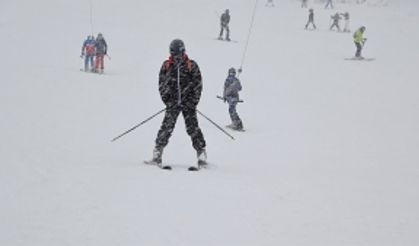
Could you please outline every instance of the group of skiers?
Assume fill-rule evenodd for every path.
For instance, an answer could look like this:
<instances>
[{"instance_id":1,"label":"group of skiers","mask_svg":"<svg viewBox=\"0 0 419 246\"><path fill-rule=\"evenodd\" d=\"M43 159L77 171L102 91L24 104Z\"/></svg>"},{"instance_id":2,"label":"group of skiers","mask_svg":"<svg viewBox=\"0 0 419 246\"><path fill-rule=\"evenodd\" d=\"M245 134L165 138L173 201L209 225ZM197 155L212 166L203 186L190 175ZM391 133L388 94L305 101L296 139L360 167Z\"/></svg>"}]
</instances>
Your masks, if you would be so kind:
<instances>
[{"instance_id":1,"label":"group of skiers","mask_svg":"<svg viewBox=\"0 0 419 246\"><path fill-rule=\"evenodd\" d=\"M196 61L190 59L186 53L185 43L179 39L174 39L169 46L170 57L163 62L160 70L158 83L159 87L159 92L161 99L165 105L165 115L156 137L152 160L145 163L154 164L164 169L162 162L163 152L168 143L173 132L179 115L182 114L184 119L187 133L191 138L193 148L195 149L198 161L198 168L205 167L207 163L206 142L203 133L199 126L197 113L201 113L197 109L201 96L203 86L201 72ZM241 69L229 68L227 76L224 83L223 95L218 97L229 104L228 109L230 117L232 123L226 127L239 131L243 131L243 123L237 112L236 108L239 102L242 102L239 97L239 93L242 89L241 83L236 74L242 72ZM82 54L85 58L85 71L89 70L88 64L96 71L103 71L103 57L107 52L107 46L101 33L95 40L92 35L83 43ZM227 8L220 18L221 24L219 39L223 40L223 32L226 31L225 41L230 41L230 31L229 26L230 18L230 14ZM363 25L353 35L356 48L356 57L362 59L361 53L363 45L367 39L362 36L366 30ZM305 27L307 29L310 23L316 29L314 22L314 13L313 9L309 9L309 19ZM337 14L342 16L349 21L349 13ZM334 23L330 29L335 26L340 29L338 23ZM344 30L349 30L346 24ZM96 57L95 62L91 61ZM273 0L268 2L273 4Z\"/></svg>"},{"instance_id":2,"label":"group of skiers","mask_svg":"<svg viewBox=\"0 0 419 246\"><path fill-rule=\"evenodd\" d=\"M81 58L84 58L84 71L88 72L103 73L104 71L104 56L107 55L107 44L102 34L100 32L95 39L93 35L89 35L83 43L81 50Z\"/></svg>"},{"instance_id":3,"label":"group of skiers","mask_svg":"<svg viewBox=\"0 0 419 246\"><path fill-rule=\"evenodd\" d=\"M338 32L351 32L349 28L349 23L350 17L349 12L341 13L338 12L331 16L332 22L331 26L330 26L329 30L334 30L332 29L336 28ZM362 49L367 39L363 37L363 35L366 29L364 26L361 26L354 34L353 36L355 45L356 45L356 49L355 58L358 59L363 59L362 54L361 56ZM311 7L309 10L308 20L305 26L306 31L311 23L313 29L317 29L317 28L314 22L314 11ZM340 25L340 21L342 18L342 16L345 21L345 24L343 30L341 30Z\"/></svg>"}]
</instances>

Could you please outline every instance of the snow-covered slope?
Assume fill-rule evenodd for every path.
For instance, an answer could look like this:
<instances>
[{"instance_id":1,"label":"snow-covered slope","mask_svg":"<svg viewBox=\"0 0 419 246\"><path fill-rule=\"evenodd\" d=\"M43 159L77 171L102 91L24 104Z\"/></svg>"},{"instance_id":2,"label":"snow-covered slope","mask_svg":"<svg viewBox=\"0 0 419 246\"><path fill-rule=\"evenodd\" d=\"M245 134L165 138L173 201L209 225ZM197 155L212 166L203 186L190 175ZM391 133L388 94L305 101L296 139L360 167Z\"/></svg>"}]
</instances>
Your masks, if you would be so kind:
<instances>
[{"instance_id":1,"label":"snow-covered slope","mask_svg":"<svg viewBox=\"0 0 419 246\"><path fill-rule=\"evenodd\" d=\"M0 3L1 60L0 127L2 139L0 146L0 245L339 245L418 245L419 240L415 232L419 226L418 163L419 135L418 66L419 18L416 1L392 1L385 8L367 5L337 4L335 10L324 10L322 4L309 1L315 12L317 31L304 31L308 9L301 9L298 1L275 1L275 8L267 8L264 1L259 1L240 80L245 88L241 94L245 102L238 109L247 130L244 134L232 132L236 139L232 141L202 117L199 121L206 138L210 169L195 173L186 172L186 167L195 162L195 155L181 117L164 155L164 161L176 167L170 172L143 165L142 161L150 158L162 116L157 117L118 141L111 143L112 138L163 108L157 89L157 74L163 61L168 55L168 45L173 38L183 38L188 54L200 64L204 80L204 90L199 110L221 125L229 124L227 106L214 97L221 92L228 68L241 64L255 1L211 0L93 1L93 33L102 32L108 43L111 60L105 60L106 74L102 76L79 72L83 62L79 57L82 40L91 33L89 1L16 0ZM364 56L376 58L373 62L344 61L355 53L351 35L328 31L330 16L337 11L350 11L352 30L362 25L367 26ZM228 7L231 13L231 36L237 43L215 41L219 31L219 16Z\"/></svg>"}]
</instances>

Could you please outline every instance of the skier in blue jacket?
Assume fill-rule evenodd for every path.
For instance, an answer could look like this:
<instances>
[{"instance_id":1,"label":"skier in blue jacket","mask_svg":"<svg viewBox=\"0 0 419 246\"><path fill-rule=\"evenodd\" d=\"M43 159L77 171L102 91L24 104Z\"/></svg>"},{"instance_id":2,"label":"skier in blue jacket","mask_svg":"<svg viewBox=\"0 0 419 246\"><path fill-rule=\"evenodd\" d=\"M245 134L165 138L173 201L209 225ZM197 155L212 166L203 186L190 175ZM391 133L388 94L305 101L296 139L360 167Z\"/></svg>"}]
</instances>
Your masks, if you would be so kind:
<instances>
[{"instance_id":1,"label":"skier in blue jacket","mask_svg":"<svg viewBox=\"0 0 419 246\"><path fill-rule=\"evenodd\" d=\"M84 58L84 71L93 71L94 69L94 58L96 51L95 45L95 41L94 36L90 36L90 34L85 41L83 43L81 51L81 58L85 57ZM90 63L90 68L89 66Z\"/></svg>"},{"instance_id":2,"label":"skier in blue jacket","mask_svg":"<svg viewBox=\"0 0 419 246\"><path fill-rule=\"evenodd\" d=\"M239 80L236 76L236 71L233 67L228 70L228 76L225 81L224 86L224 90L223 94L224 102L228 102L229 106L229 112L232 123L233 124L229 125L227 126L235 130L243 130L243 125L241 120L237 112L236 107L240 99L239 98L239 91L243 90Z\"/></svg>"}]
</instances>

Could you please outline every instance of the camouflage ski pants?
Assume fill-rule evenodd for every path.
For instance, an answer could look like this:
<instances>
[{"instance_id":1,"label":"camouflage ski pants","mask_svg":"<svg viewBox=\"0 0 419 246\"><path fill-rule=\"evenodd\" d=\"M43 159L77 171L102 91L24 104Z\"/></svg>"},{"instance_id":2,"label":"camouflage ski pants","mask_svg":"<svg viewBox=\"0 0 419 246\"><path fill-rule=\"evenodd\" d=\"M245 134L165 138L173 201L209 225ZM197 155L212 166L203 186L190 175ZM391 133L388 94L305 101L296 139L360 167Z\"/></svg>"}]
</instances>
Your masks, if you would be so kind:
<instances>
[{"instance_id":1,"label":"camouflage ski pants","mask_svg":"<svg viewBox=\"0 0 419 246\"><path fill-rule=\"evenodd\" d=\"M192 144L195 150L200 151L206 147L206 143L204 139L203 133L199 127L198 122L196 109L192 109L187 107L174 106L166 110L164 118L162 124L155 141L156 145L156 148L163 149L167 145L175 127L178 116L182 112L185 122L186 129L187 133L192 139Z\"/></svg>"},{"instance_id":2,"label":"camouflage ski pants","mask_svg":"<svg viewBox=\"0 0 419 246\"><path fill-rule=\"evenodd\" d=\"M238 126L242 126L242 122L237 112L236 107L238 102L236 101L238 100L228 100L229 106L229 112L231 120L233 124L233 125Z\"/></svg>"}]
</instances>

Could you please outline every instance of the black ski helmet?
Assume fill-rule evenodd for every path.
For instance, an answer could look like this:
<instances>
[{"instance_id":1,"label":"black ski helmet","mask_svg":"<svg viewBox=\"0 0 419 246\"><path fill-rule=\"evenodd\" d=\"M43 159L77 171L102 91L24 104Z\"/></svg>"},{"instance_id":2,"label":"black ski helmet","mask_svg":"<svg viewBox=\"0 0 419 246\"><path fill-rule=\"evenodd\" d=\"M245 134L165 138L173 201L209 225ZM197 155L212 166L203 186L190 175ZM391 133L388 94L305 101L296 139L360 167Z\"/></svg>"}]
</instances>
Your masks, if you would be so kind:
<instances>
[{"instance_id":1,"label":"black ski helmet","mask_svg":"<svg viewBox=\"0 0 419 246\"><path fill-rule=\"evenodd\" d=\"M236 75L236 72L235 67L234 69L233 67L229 69L228 72L229 75Z\"/></svg>"},{"instance_id":2,"label":"black ski helmet","mask_svg":"<svg viewBox=\"0 0 419 246\"><path fill-rule=\"evenodd\" d=\"M174 39L170 44L170 54L172 55L176 55L183 54L185 51L185 46L183 41L179 39Z\"/></svg>"}]
</instances>

